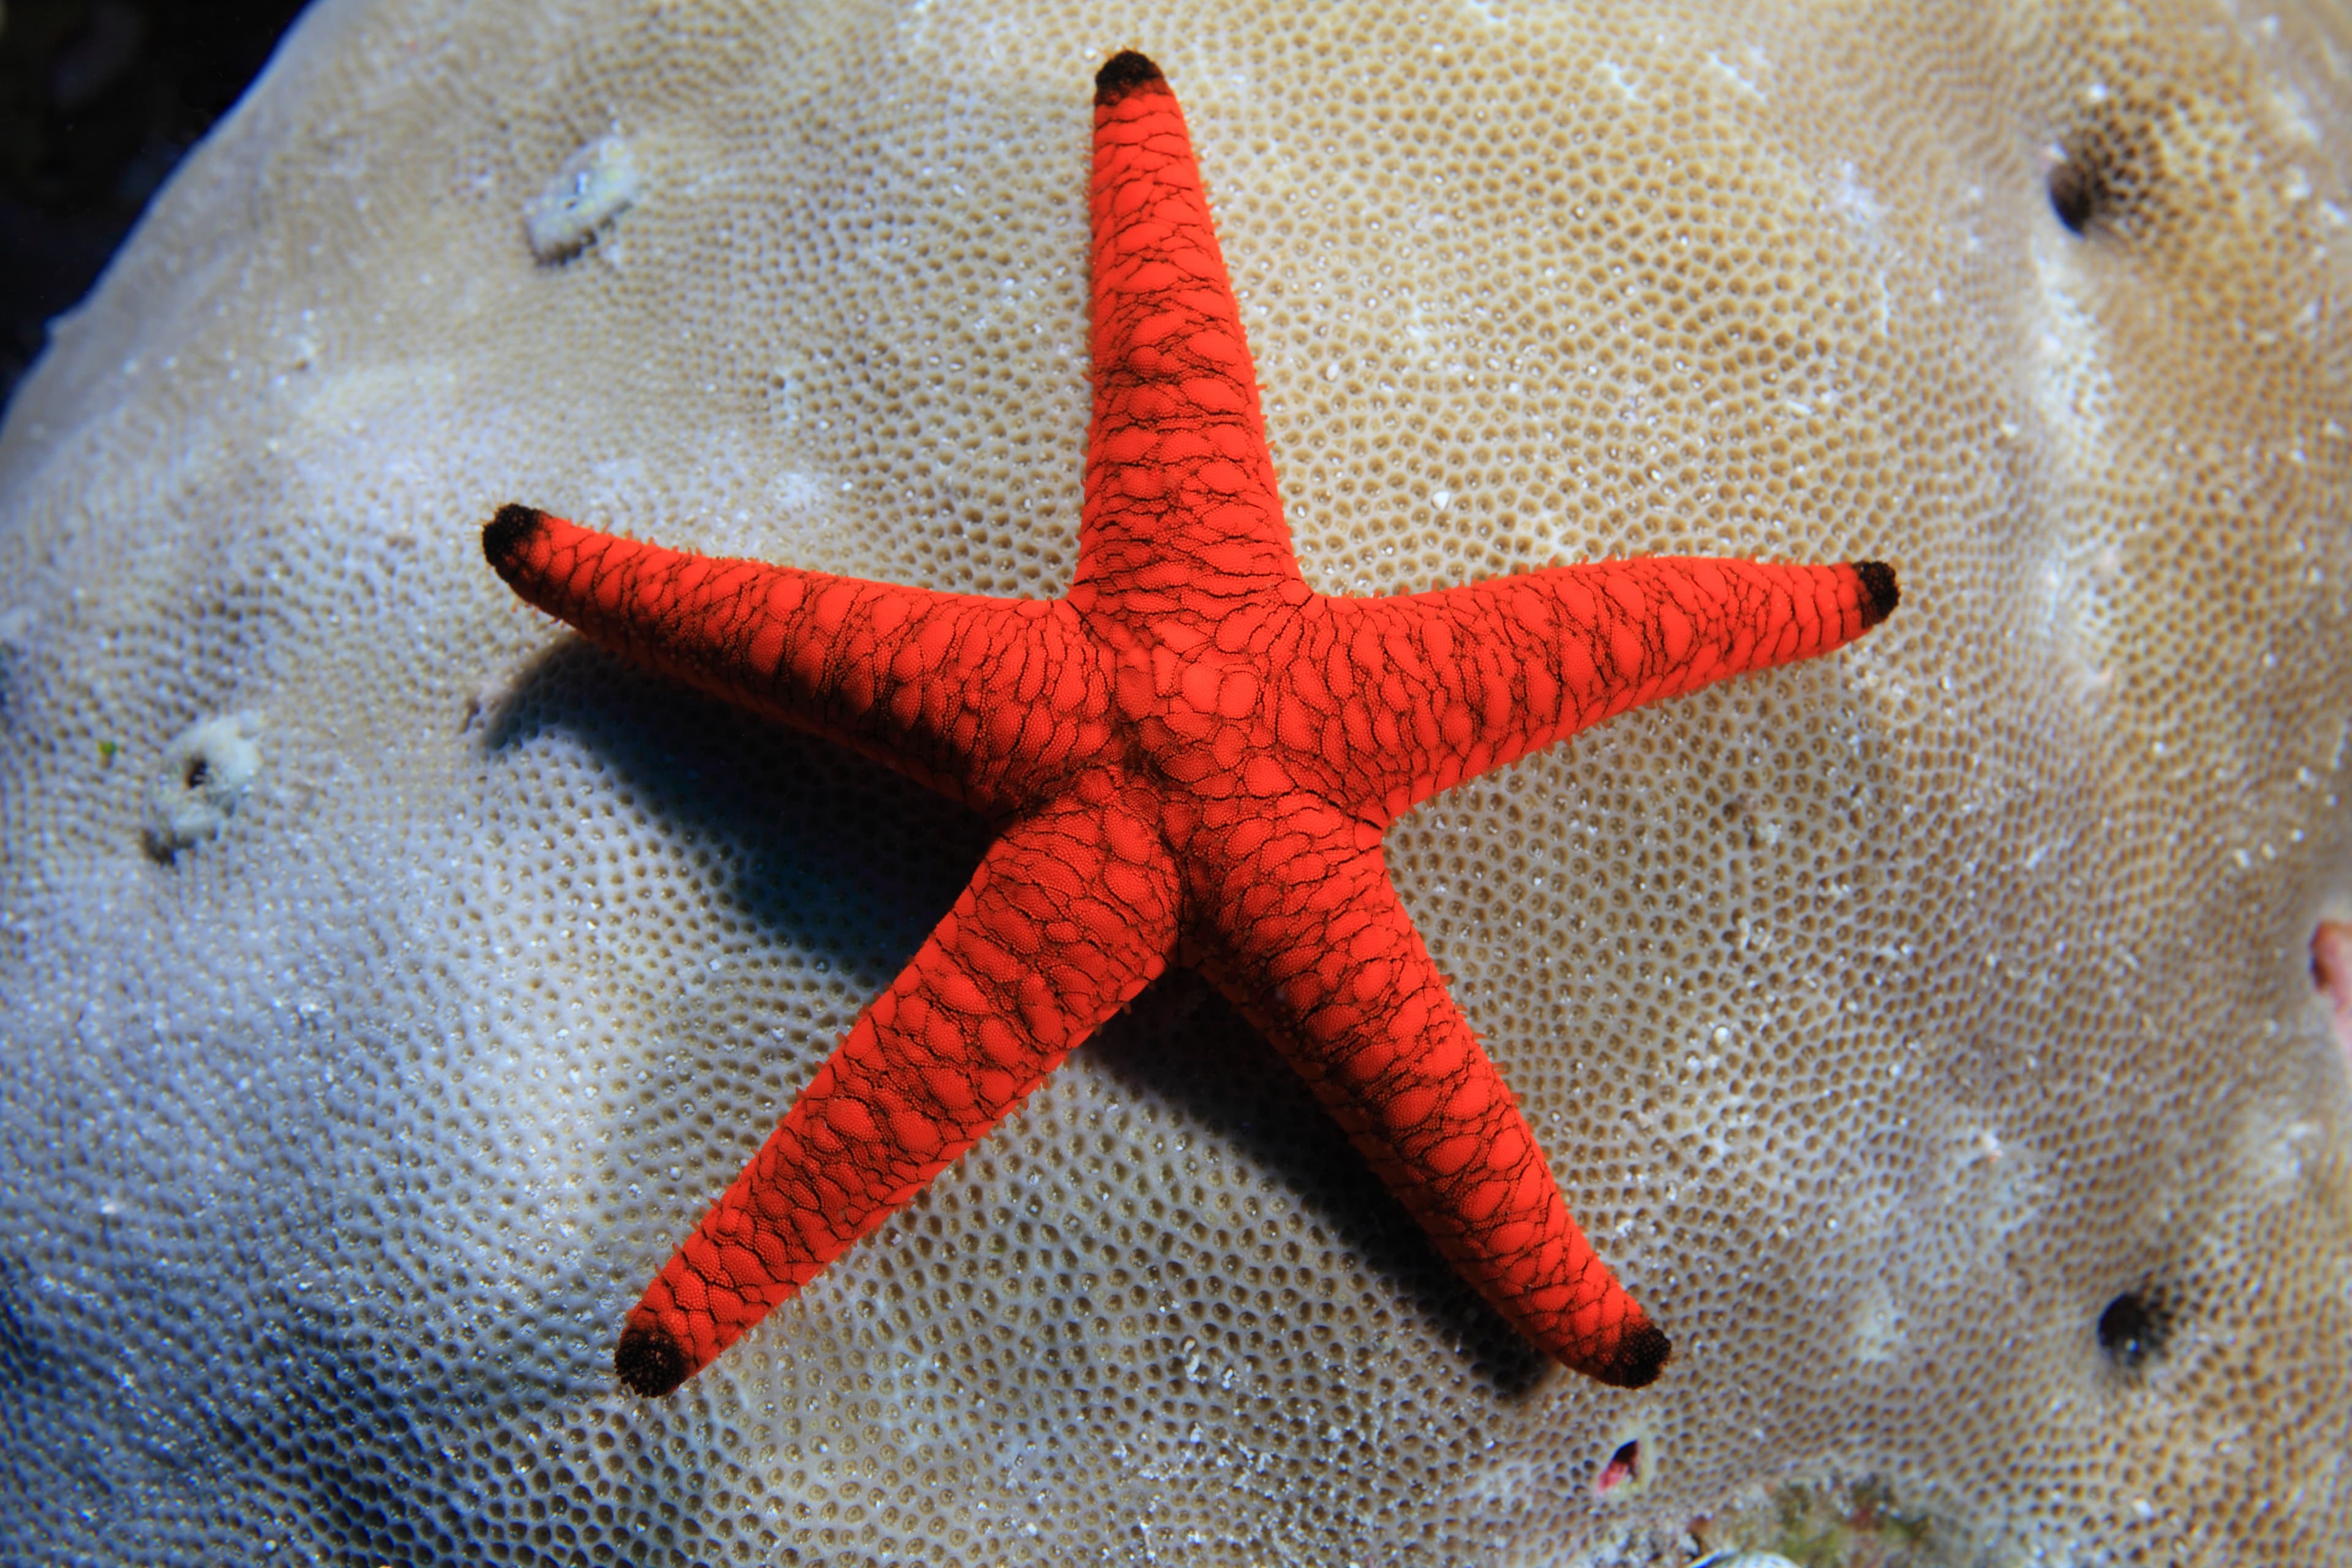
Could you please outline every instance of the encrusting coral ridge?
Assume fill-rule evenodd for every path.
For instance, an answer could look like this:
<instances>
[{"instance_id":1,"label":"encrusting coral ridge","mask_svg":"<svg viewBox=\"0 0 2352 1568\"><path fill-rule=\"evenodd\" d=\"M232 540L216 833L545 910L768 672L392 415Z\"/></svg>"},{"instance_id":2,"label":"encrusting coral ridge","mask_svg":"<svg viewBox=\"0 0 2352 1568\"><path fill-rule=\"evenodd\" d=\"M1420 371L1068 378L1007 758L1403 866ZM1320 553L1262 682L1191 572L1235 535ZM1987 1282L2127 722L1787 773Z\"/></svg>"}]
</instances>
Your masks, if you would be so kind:
<instances>
[{"instance_id":1,"label":"encrusting coral ridge","mask_svg":"<svg viewBox=\"0 0 2352 1568\"><path fill-rule=\"evenodd\" d=\"M201 150L16 394L0 436L0 1373L5 1561L1643 1563L1767 1552L1801 1562L2352 1563L2339 1448L2352 1384L2347 1086L2352 405L2343 320L2352 47L2324 7L2241 14L2176 5L1205 6L324 0ZM1395 898L1594 1251L1675 1343L1661 1376L1630 1392L1562 1372L1460 1272L1218 986L1171 965L962 1156L665 1402L614 1387L614 1326L998 852L992 813L555 629L483 567L480 517L509 496L677 550L981 603L1066 601L1088 569L1089 71L1122 48L1151 57L1183 99L1302 593L1375 607L1651 556L1897 564L1903 609L1843 650L1642 706L1398 810L1379 847Z\"/></svg>"}]
</instances>

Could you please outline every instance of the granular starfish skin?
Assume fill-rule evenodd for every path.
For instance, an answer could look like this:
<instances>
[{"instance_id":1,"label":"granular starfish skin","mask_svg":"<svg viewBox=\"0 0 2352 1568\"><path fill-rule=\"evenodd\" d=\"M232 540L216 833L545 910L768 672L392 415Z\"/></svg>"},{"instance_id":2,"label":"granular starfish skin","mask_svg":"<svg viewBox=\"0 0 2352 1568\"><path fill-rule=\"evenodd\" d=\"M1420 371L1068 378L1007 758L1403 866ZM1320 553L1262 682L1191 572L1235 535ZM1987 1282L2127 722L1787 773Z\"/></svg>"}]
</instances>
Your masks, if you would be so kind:
<instances>
[{"instance_id":1,"label":"granular starfish skin","mask_svg":"<svg viewBox=\"0 0 2352 1568\"><path fill-rule=\"evenodd\" d=\"M1655 558L1558 568L1379 601L1316 595L1301 577L1280 507L1249 354L1177 100L1154 65L1128 52L1097 76L1093 195L1093 416L1075 583L1055 602L949 595L640 545L509 505L484 530L485 554L516 592L610 648L860 752L989 815L1000 835L958 902L892 985L870 1004L763 1147L628 1314L614 1367L632 1390L665 1395L921 1190L1173 961L1201 969L1276 1044L1457 1271L1537 1346L1571 1368L1623 1387L1652 1382L1670 1347L1582 1237L1515 1100L1466 1024L1388 879L1380 840L1395 816L1434 794L1633 706L1841 647L1886 617L1898 597L1889 567Z\"/></svg>"}]
</instances>

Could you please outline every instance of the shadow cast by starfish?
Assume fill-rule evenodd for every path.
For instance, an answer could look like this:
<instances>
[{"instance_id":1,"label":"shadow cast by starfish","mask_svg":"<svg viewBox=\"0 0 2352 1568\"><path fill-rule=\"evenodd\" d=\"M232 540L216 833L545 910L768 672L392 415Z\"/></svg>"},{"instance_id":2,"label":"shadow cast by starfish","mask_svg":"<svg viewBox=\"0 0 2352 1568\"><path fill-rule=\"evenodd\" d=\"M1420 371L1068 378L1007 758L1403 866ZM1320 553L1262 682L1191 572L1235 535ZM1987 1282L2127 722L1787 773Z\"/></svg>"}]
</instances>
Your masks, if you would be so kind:
<instances>
[{"instance_id":1,"label":"shadow cast by starfish","mask_svg":"<svg viewBox=\"0 0 2352 1568\"><path fill-rule=\"evenodd\" d=\"M614 774L614 787L672 837L709 847L714 896L748 921L872 992L881 989L953 903L992 837L988 823L964 808L849 752L680 687L574 638L562 640L534 659L488 717L483 749L495 759L549 734L570 737ZM1470 1372L1507 1400L1530 1394L1552 1364L1456 1276L1270 1045L1197 974L1174 969L1089 1040L1073 1065L1110 1073L1125 1090L1173 1107L1227 1142L1242 1158L1282 1173L1286 1185L1462 1354Z\"/></svg>"},{"instance_id":2,"label":"shadow cast by starfish","mask_svg":"<svg viewBox=\"0 0 2352 1568\"><path fill-rule=\"evenodd\" d=\"M494 790L516 752L549 738L565 742L603 774L595 792L692 858L688 873L708 896L705 918L759 931L840 980L845 1017L888 983L953 902L990 841L988 824L963 807L836 746L754 716L611 656L579 638L567 637L530 660L482 720L479 745ZM676 993L659 999L646 1026L694 1032L708 1050L646 1053L649 1099L670 1108L709 1105L712 1123L711 1170L732 1170L771 1128L780 1087L770 1076L782 1037L759 1008L727 1005L727 980L698 971L677 976ZM570 1262L564 1291L593 1298L600 1325L664 1247L681 1214L700 1208L709 1193L674 1180L653 1183L613 1155L603 1158L593 1188L612 1245ZM610 1387L610 1351L596 1332L581 1343L582 1393ZM837 1042L814 1038L800 1042L803 1079ZM714 1059L726 1063L727 1082L714 1086L707 1071Z\"/></svg>"},{"instance_id":3,"label":"shadow cast by starfish","mask_svg":"<svg viewBox=\"0 0 2352 1568\"><path fill-rule=\"evenodd\" d=\"M1129 1091L1178 1109L1222 1140L1240 1160L1278 1173L1287 1189L1431 1328L1435 1338L1454 1346L1469 1373L1507 1402L1531 1394L1554 1365L1459 1278L1398 1201L1382 1187L1349 1140L1271 1045L1199 974L1176 969L1157 983L1081 1053Z\"/></svg>"},{"instance_id":4,"label":"shadow cast by starfish","mask_svg":"<svg viewBox=\"0 0 2352 1568\"><path fill-rule=\"evenodd\" d=\"M991 829L976 814L853 753L642 670L577 638L565 638L534 660L490 717L484 745L494 757L549 733L569 736L607 767L639 810L675 837L707 847L717 894L746 919L879 990L951 906L991 842Z\"/></svg>"}]
</instances>

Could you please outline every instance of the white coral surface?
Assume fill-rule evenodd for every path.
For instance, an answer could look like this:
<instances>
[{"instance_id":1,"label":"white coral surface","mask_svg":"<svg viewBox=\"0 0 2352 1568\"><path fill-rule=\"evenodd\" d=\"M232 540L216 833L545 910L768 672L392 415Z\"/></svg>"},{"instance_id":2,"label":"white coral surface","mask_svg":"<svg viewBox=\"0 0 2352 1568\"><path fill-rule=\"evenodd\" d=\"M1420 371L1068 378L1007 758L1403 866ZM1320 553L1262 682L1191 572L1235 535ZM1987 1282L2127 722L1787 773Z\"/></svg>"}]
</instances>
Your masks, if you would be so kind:
<instances>
[{"instance_id":1,"label":"white coral surface","mask_svg":"<svg viewBox=\"0 0 2352 1568\"><path fill-rule=\"evenodd\" d=\"M1163 4L326 0L181 174L16 397L0 437L0 1387L5 1562L1664 1563L1819 1537L1866 1562L2352 1563L2352 1096L2310 952L2315 925L2350 914L2351 43L2312 13L2181 4ZM1580 1220L1678 1347L1657 1385L1613 1392L1541 1363L1448 1270L1263 1043L1192 977L1161 982L936 1186L666 1403L621 1395L608 1363L622 1312L961 887L987 828L894 776L617 664L512 599L480 558L479 524L508 500L659 542L958 590L1054 595L1071 571L1086 408L1086 188L1093 69L1122 47L1156 57L1185 103L1243 307L1300 558L1319 590L1387 593L1619 552L1890 560L1905 604L1852 651L1641 711L1430 803L1390 835L1403 896L1540 1135ZM258 711L269 721L236 811L157 854L146 792L191 724Z\"/></svg>"}]
</instances>

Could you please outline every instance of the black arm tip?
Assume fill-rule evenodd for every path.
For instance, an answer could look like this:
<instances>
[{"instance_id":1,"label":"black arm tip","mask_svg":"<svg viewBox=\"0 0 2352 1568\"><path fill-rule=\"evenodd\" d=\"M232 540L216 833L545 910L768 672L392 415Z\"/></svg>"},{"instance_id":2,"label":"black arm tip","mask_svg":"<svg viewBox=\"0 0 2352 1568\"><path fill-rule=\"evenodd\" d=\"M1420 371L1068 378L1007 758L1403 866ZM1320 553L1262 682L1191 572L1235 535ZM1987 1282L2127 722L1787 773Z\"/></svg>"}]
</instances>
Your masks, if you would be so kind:
<instances>
[{"instance_id":1,"label":"black arm tip","mask_svg":"<svg viewBox=\"0 0 2352 1568\"><path fill-rule=\"evenodd\" d=\"M1142 54L1130 50L1113 55L1098 70L1096 79L1096 100L1098 105L1113 103L1141 88L1165 80L1155 63Z\"/></svg>"},{"instance_id":2,"label":"black arm tip","mask_svg":"<svg viewBox=\"0 0 2352 1568\"><path fill-rule=\"evenodd\" d=\"M482 541L486 559L504 576L539 530L546 514L535 509L511 503L502 506L483 531Z\"/></svg>"},{"instance_id":3,"label":"black arm tip","mask_svg":"<svg viewBox=\"0 0 2352 1568\"><path fill-rule=\"evenodd\" d=\"M1852 563L1860 580L1864 595L1862 615L1864 629L1874 626L1885 619L1900 602L1900 594L1895 571L1883 562L1864 561Z\"/></svg>"},{"instance_id":4,"label":"black arm tip","mask_svg":"<svg viewBox=\"0 0 2352 1568\"><path fill-rule=\"evenodd\" d=\"M685 1352L669 1334L660 1330L632 1326L625 1329L615 1347L614 1363L617 1378L630 1392L647 1398L666 1397L684 1382L688 1372Z\"/></svg>"},{"instance_id":5,"label":"black arm tip","mask_svg":"<svg viewBox=\"0 0 2352 1568\"><path fill-rule=\"evenodd\" d=\"M1672 1354L1671 1342L1662 1330L1644 1319L1623 1334L1609 1362L1591 1370L1591 1374L1605 1384L1624 1388L1641 1388L1655 1380Z\"/></svg>"}]
</instances>

